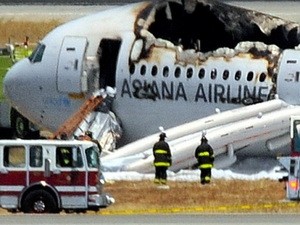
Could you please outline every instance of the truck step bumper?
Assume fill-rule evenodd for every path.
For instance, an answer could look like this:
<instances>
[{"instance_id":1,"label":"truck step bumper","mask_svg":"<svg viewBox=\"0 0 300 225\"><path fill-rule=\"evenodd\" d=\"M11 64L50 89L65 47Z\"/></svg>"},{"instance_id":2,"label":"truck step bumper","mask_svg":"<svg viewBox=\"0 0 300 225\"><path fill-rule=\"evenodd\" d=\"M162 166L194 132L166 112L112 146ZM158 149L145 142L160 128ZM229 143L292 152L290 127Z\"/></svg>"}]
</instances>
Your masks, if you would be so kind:
<instances>
[{"instance_id":1,"label":"truck step bumper","mask_svg":"<svg viewBox=\"0 0 300 225\"><path fill-rule=\"evenodd\" d=\"M92 207L96 207L103 208L107 207L115 202L115 199L111 196L108 194L94 194L89 196L89 206Z\"/></svg>"}]
</instances>

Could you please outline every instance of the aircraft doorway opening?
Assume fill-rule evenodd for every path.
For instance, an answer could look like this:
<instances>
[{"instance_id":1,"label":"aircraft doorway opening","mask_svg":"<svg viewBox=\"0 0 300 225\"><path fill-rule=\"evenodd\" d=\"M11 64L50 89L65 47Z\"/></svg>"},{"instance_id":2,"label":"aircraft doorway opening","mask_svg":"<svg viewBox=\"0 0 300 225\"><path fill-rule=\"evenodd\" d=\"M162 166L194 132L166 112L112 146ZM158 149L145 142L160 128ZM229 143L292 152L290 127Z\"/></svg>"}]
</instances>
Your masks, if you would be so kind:
<instances>
[{"instance_id":1,"label":"aircraft doorway opening","mask_svg":"<svg viewBox=\"0 0 300 225\"><path fill-rule=\"evenodd\" d=\"M100 85L99 83L100 88L104 88L104 90L107 86L114 87L115 87L116 83L116 68L119 51L121 43L121 41L120 40L110 39L103 39L100 43L98 50L99 59L100 73Z\"/></svg>"}]
</instances>

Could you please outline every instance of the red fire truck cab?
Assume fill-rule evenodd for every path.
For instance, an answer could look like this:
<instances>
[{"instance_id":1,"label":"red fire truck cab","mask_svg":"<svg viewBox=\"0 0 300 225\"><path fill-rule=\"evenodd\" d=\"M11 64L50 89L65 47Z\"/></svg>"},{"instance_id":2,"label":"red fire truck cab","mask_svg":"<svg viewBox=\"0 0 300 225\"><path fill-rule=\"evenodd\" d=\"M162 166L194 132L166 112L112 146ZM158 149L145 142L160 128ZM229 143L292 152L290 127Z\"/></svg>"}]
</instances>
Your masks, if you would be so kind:
<instances>
[{"instance_id":1,"label":"red fire truck cab","mask_svg":"<svg viewBox=\"0 0 300 225\"><path fill-rule=\"evenodd\" d=\"M58 213L62 210L68 211L75 211L96 210L108 206L115 201L111 196L102 192L104 181L100 168L99 150L95 143L89 141L67 140L0 140L0 206L10 211L21 211L27 213Z\"/></svg>"}]
</instances>

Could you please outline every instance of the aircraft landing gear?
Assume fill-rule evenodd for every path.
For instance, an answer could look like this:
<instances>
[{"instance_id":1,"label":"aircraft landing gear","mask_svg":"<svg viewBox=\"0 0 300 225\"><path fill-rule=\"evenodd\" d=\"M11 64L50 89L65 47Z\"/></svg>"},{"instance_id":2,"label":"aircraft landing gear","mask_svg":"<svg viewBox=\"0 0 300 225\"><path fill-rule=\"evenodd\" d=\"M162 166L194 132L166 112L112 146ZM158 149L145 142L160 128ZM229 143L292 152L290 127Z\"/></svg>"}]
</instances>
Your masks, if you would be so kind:
<instances>
[{"instance_id":1,"label":"aircraft landing gear","mask_svg":"<svg viewBox=\"0 0 300 225\"><path fill-rule=\"evenodd\" d=\"M11 118L11 126L14 133L14 136L17 138L26 139L39 138L39 132L31 129L29 120L26 118L13 108L11 110L10 120Z\"/></svg>"}]
</instances>

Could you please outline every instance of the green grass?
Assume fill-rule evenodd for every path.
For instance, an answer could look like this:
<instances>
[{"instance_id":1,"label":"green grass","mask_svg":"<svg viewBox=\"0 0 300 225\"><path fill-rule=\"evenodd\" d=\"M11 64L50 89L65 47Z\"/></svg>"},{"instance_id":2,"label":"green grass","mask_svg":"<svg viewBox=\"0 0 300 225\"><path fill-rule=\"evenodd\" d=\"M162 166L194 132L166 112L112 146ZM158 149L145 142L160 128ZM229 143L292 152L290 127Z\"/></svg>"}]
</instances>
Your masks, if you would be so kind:
<instances>
[{"instance_id":1,"label":"green grass","mask_svg":"<svg viewBox=\"0 0 300 225\"><path fill-rule=\"evenodd\" d=\"M0 56L0 101L4 99L3 88L3 80L5 75L8 70L12 65L12 62L9 56Z\"/></svg>"}]
</instances>

